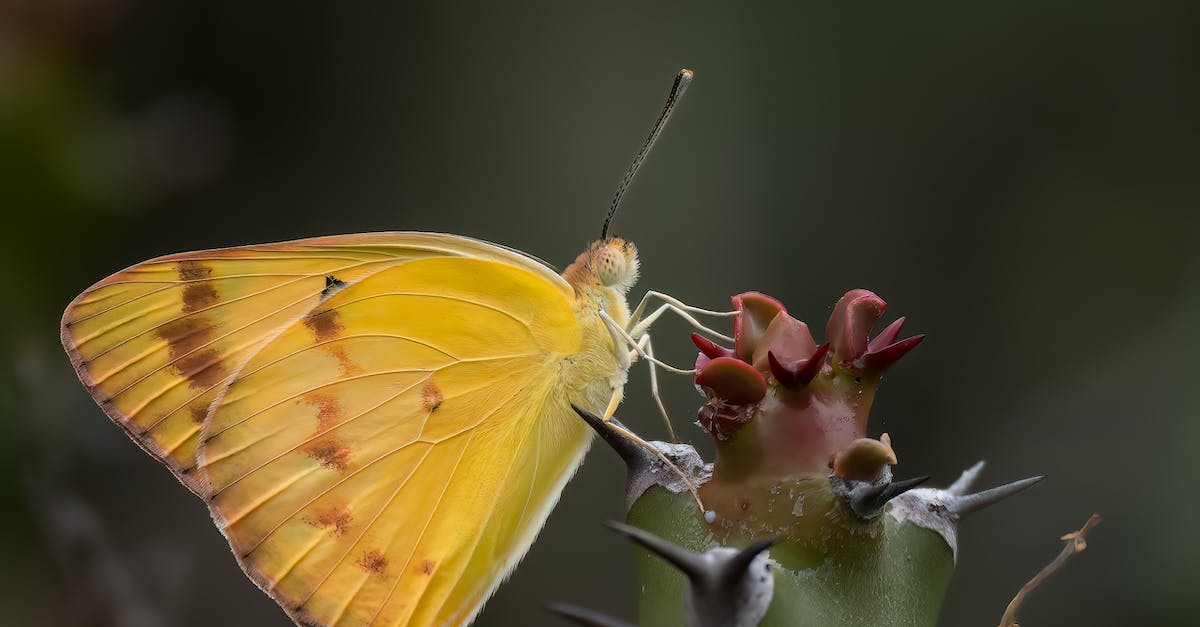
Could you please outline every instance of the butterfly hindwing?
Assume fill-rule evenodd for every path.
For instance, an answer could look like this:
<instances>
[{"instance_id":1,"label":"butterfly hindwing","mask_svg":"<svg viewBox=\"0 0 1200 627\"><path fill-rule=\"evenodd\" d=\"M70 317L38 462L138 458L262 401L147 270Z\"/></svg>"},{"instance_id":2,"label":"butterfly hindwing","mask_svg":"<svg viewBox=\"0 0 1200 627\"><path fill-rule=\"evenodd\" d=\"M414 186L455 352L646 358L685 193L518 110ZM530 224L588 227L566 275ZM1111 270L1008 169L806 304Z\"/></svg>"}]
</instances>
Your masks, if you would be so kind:
<instances>
[{"instance_id":1,"label":"butterfly hindwing","mask_svg":"<svg viewBox=\"0 0 1200 627\"><path fill-rule=\"evenodd\" d=\"M561 392L558 362L579 349L580 335L569 301L538 276L511 264L481 259L439 258L405 262L347 287L260 349L214 406L201 446L201 467L211 484L210 507L247 571L293 615L320 624L438 624L474 611L526 539L523 533L537 527L588 439Z\"/></svg>"}]
</instances>

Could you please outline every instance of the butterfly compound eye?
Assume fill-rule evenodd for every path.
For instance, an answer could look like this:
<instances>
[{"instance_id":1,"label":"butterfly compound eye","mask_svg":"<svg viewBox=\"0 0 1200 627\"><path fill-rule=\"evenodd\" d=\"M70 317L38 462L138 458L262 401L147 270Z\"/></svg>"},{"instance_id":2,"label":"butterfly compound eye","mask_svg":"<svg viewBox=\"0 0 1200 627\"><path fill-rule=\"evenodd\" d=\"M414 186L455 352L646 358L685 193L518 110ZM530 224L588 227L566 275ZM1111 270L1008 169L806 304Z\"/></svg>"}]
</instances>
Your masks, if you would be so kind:
<instances>
[{"instance_id":1,"label":"butterfly compound eye","mask_svg":"<svg viewBox=\"0 0 1200 627\"><path fill-rule=\"evenodd\" d=\"M606 286L614 286L624 282L628 274L628 265L625 253L616 245L606 245L599 248L595 254L594 261L596 274L601 283Z\"/></svg>"}]
</instances>

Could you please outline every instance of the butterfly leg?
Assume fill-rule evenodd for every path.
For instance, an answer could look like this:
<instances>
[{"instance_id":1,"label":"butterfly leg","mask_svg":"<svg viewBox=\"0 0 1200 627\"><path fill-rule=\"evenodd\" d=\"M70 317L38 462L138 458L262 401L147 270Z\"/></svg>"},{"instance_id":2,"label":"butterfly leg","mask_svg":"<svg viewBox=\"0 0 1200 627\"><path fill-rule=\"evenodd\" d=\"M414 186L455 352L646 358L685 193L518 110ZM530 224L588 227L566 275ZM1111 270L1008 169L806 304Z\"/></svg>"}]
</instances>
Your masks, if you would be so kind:
<instances>
[{"instance_id":1,"label":"butterfly leg","mask_svg":"<svg viewBox=\"0 0 1200 627\"><path fill-rule=\"evenodd\" d=\"M631 337L638 338L648 329L651 324L668 311L674 312L696 329L718 339L731 343L735 343L733 338L705 326L687 312L670 303L665 303L653 312L640 320L631 318L632 322L629 330Z\"/></svg>"},{"instance_id":2,"label":"butterfly leg","mask_svg":"<svg viewBox=\"0 0 1200 627\"><path fill-rule=\"evenodd\" d=\"M666 294L652 290L646 292L631 316L631 320L638 320L641 316L652 297L657 298L667 303L675 305L679 309L695 314L719 317L731 317L736 315L737 311L718 312L688 305L677 299Z\"/></svg>"},{"instance_id":3,"label":"butterfly leg","mask_svg":"<svg viewBox=\"0 0 1200 627\"><path fill-rule=\"evenodd\" d=\"M622 399L623 395L622 390L614 390L609 402L601 418L606 422L609 422L611 418L614 414Z\"/></svg>"},{"instance_id":4,"label":"butterfly leg","mask_svg":"<svg viewBox=\"0 0 1200 627\"><path fill-rule=\"evenodd\" d=\"M733 342L731 338L706 327L697 321L691 314L704 315L719 317L729 317L736 315L736 311L721 312L690 306L675 298L663 293L651 290L645 294L630 316L630 329L635 338L639 335L634 331L644 326L648 327L649 323L667 311L674 311L694 327L713 336L726 341ZM643 320L643 315L651 298L657 298L670 307L661 307Z\"/></svg>"},{"instance_id":5,"label":"butterfly leg","mask_svg":"<svg viewBox=\"0 0 1200 627\"><path fill-rule=\"evenodd\" d=\"M600 308L597 315L602 319L613 336L615 343L625 343L637 356L670 372L690 376L695 374L695 369L684 369L671 366L658 360L646 352L631 335L606 312Z\"/></svg>"},{"instance_id":6,"label":"butterfly leg","mask_svg":"<svg viewBox=\"0 0 1200 627\"><path fill-rule=\"evenodd\" d=\"M649 371L651 394L658 408L669 435L672 442L678 442L678 439L674 431L670 417L661 398L658 385L657 372L653 364L650 364ZM638 344L646 354L653 358L654 354L649 333L644 333L638 341ZM630 359L633 360L636 356L635 351L630 351Z\"/></svg>"}]
</instances>

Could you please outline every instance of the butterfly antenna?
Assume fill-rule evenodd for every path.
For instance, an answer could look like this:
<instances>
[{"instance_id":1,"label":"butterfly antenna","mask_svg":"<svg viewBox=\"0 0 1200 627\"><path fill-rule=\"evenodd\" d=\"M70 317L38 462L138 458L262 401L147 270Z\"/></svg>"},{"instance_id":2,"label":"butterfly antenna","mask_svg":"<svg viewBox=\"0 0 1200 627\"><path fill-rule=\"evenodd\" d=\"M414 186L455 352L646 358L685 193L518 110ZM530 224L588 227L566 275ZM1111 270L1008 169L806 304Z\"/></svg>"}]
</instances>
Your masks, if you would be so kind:
<instances>
[{"instance_id":1,"label":"butterfly antenna","mask_svg":"<svg viewBox=\"0 0 1200 627\"><path fill-rule=\"evenodd\" d=\"M614 193L611 204L602 228L600 240L606 240L612 220L619 206L622 197L665 126L678 101L682 97L695 74L689 69L681 69L675 78L664 107L653 128L627 170Z\"/></svg>"}]
</instances>

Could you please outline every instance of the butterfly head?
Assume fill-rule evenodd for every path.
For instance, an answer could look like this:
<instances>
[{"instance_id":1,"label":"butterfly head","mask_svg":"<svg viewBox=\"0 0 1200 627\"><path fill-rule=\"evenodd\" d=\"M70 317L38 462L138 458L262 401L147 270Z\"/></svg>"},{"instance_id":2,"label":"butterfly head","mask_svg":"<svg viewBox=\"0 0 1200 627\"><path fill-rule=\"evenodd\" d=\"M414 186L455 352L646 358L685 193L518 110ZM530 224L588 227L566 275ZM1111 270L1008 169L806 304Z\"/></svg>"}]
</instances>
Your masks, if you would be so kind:
<instances>
[{"instance_id":1,"label":"butterfly head","mask_svg":"<svg viewBox=\"0 0 1200 627\"><path fill-rule=\"evenodd\" d=\"M593 242L566 270L562 275L579 291L589 293L611 291L623 296L637 280L639 271L639 262L636 248L631 242L615 237Z\"/></svg>"}]
</instances>

